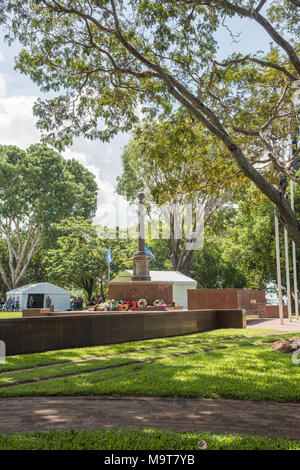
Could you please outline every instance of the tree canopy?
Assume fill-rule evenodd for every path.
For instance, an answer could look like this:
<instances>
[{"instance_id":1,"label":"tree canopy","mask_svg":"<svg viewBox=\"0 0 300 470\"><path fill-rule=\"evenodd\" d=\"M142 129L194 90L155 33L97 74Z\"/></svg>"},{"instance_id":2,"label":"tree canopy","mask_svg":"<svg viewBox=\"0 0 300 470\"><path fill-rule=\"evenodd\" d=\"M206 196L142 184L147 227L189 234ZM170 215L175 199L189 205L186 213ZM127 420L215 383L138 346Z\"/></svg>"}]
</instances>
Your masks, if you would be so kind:
<instances>
[{"instance_id":1,"label":"tree canopy","mask_svg":"<svg viewBox=\"0 0 300 470\"><path fill-rule=\"evenodd\" d=\"M204 230L213 213L223 205L234 190L234 185L240 190L244 179L232 176L233 169L230 160L226 159L225 155L221 158L222 151L226 153L225 149L220 149L211 141L210 136L198 127L192 127L190 121L184 112L180 112L166 120L144 122L137 126L129 143L125 148L121 156L123 169L121 176L117 177L117 192L127 198L131 202L136 202L136 195L138 191L144 191L146 195L146 204L147 212L150 222L152 236L159 238L167 256L171 261L173 269L177 271L184 270L188 271L193 260L199 250L203 248ZM191 239L199 241L195 243L190 243ZM236 174L239 173L235 165ZM216 157L213 161L212 154Z\"/></svg>"},{"instance_id":2,"label":"tree canopy","mask_svg":"<svg viewBox=\"0 0 300 470\"><path fill-rule=\"evenodd\" d=\"M99 138L106 140L119 131L129 131L143 113L149 116L166 115L180 105L186 109L192 120L208 130L227 150L240 169L277 207L279 217L296 243L300 247L300 224L284 195L277 188L275 176L279 171L299 183L298 176L291 162L286 162L281 142L286 140L288 133L293 133L297 126L296 115L291 102L294 84L300 77L298 22L300 5L298 0L173 0L161 1L153 0L0 0L0 20L8 26L7 38L10 42L17 37L24 47L16 62L17 68L29 75L46 92L51 91L53 96L46 100L39 99L35 106L35 112L39 118L38 125L48 140L62 146L70 144L74 136L83 135L92 139ZM215 39L215 33L220 25L235 16L246 19L260 26L269 36L273 44L269 52L244 56L238 53L221 61L217 58L218 45ZM258 156L263 157L264 162L258 161ZM265 165L274 172L266 171Z\"/></svg>"},{"instance_id":3,"label":"tree canopy","mask_svg":"<svg viewBox=\"0 0 300 470\"><path fill-rule=\"evenodd\" d=\"M56 152L45 146L39 144L31 146L25 151L13 146L0 146L0 178L1 182L0 195L0 234L7 247L9 271L5 268L4 261L7 252L1 251L0 272L3 280L8 288L16 288L24 277L29 264L33 256L41 246L41 237L47 233L48 239L53 225L68 216L92 217L95 213L97 201L97 185L93 175L79 163L74 160L65 160Z\"/></svg>"},{"instance_id":4,"label":"tree canopy","mask_svg":"<svg viewBox=\"0 0 300 470\"><path fill-rule=\"evenodd\" d=\"M50 279L63 287L79 288L85 291L88 298L90 298L94 292L99 293L104 296L104 291L107 287L108 275L108 266L105 255L110 247L113 261L110 266L111 279L123 270L127 268L131 268L131 258L136 250L136 240L128 238L122 240L117 236L105 238L99 237L99 228L102 233L107 229L104 227L99 227L93 224L91 220L87 220L81 217L71 217L56 225L58 236L56 246L46 252L42 263Z\"/></svg>"}]
</instances>

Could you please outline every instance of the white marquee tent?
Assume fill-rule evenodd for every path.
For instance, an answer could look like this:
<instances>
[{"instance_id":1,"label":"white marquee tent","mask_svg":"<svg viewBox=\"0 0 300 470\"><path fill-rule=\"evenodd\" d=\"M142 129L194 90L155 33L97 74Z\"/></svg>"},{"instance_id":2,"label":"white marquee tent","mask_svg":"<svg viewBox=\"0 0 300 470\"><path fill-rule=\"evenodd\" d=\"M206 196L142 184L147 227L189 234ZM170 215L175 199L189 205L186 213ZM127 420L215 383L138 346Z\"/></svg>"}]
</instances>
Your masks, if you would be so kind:
<instances>
[{"instance_id":1,"label":"white marquee tent","mask_svg":"<svg viewBox=\"0 0 300 470\"><path fill-rule=\"evenodd\" d=\"M150 271L151 281L148 282L171 282L173 285L173 299L176 304L182 306L187 310L187 289L197 289L197 282L191 278L177 271ZM111 283L124 282L128 282L132 280L133 270L125 270L109 282Z\"/></svg>"},{"instance_id":2,"label":"white marquee tent","mask_svg":"<svg viewBox=\"0 0 300 470\"><path fill-rule=\"evenodd\" d=\"M28 305L28 300L31 295L34 297L37 303L37 307L42 308L46 308L46 300L49 295L51 300L51 304L54 305L54 311L65 311L70 309L70 291L47 282L43 282L39 283L25 285L11 290L6 293L6 298L19 298L20 304L20 310L26 309Z\"/></svg>"}]
</instances>

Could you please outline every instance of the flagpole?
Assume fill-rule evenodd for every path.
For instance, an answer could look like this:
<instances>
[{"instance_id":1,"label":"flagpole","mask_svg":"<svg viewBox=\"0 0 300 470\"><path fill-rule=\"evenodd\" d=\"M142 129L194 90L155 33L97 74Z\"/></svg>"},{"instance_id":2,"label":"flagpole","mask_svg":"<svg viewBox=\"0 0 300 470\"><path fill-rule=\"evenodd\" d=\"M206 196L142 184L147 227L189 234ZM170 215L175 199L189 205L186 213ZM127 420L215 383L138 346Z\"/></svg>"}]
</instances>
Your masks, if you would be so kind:
<instances>
[{"instance_id":1,"label":"flagpole","mask_svg":"<svg viewBox=\"0 0 300 470\"><path fill-rule=\"evenodd\" d=\"M275 231L276 249L276 253L277 275L278 296L279 300L279 312L280 324L284 324L283 315L283 300L282 296L281 275L280 257L279 236L279 222L275 211Z\"/></svg>"},{"instance_id":2,"label":"flagpole","mask_svg":"<svg viewBox=\"0 0 300 470\"><path fill-rule=\"evenodd\" d=\"M108 283L110 280L110 259L108 262ZM110 252L110 245L109 247L109 254Z\"/></svg>"},{"instance_id":3,"label":"flagpole","mask_svg":"<svg viewBox=\"0 0 300 470\"><path fill-rule=\"evenodd\" d=\"M299 310L298 289L297 271L296 250L296 246L294 241L292 239L292 252L293 270L294 292L295 312L296 316L296 320L298 320L299 316ZM294 212L294 183L292 179L290 184L291 198L291 207ZM290 137L290 151L291 157L292 159L294 155L294 151L298 150L293 148L293 140L291 136Z\"/></svg>"},{"instance_id":4,"label":"flagpole","mask_svg":"<svg viewBox=\"0 0 300 470\"><path fill-rule=\"evenodd\" d=\"M284 226L284 234L285 254L286 274L286 283L288 302L288 319L290 323L292 320L292 315L291 294L290 280L289 263L289 255L288 238L288 234L286 229Z\"/></svg>"}]
</instances>

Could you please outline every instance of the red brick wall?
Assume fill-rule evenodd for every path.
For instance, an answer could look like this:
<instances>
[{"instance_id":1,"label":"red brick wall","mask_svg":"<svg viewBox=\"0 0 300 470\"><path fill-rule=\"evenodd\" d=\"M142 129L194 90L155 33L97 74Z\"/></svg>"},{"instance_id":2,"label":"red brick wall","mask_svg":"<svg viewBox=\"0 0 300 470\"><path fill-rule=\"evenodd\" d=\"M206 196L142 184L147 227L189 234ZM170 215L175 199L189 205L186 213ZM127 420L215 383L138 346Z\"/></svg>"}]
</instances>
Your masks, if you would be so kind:
<instances>
[{"instance_id":1,"label":"red brick wall","mask_svg":"<svg viewBox=\"0 0 300 470\"><path fill-rule=\"evenodd\" d=\"M194 310L199 309L233 309L238 308L237 289L197 289L193 290L188 290L188 309Z\"/></svg>"},{"instance_id":2,"label":"red brick wall","mask_svg":"<svg viewBox=\"0 0 300 470\"><path fill-rule=\"evenodd\" d=\"M233 289L197 289L195 290L188 290L188 309L194 310L197 309L245 309L247 313L257 313L261 310L261 306L265 304L265 295L264 291L255 290Z\"/></svg>"},{"instance_id":3,"label":"red brick wall","mask_svg":"<svg viewBox=\"0 0 300 470\"><path fill-rule=\"evenodd\" d=\"M279 306L277 305L265 305L264 307L264 311L263 318L279 318ZM285 305L283 307L283 314L284 318L288 318L288 307L289 306Z\"/></svg>"},{"instance_id":4,"label":"red brick wall","mask_svg":"<svg viewBox=\"0 0 300 470\"><path fill-rule=\"evenodd\" d=\"M164 282L140 281L130 281L132 282L113 283L113 282L109 284L108 293L108 299L122 300L121 299L132 301L142 298L146 299L148 304L153 304L153 301L157 299L162 299L167 305L171 305L173 300L173 287L172 283Z\"/></svg>"},{"instance_id":5,"label":"red brick wall","mask_svg":"<svg viewBox=\"0 0 300 470\"><path fill-rule=\"evenodd\" d=\"M248 314L254 314L261 313L266 303L265 292L260 290L238 290L238 307L246 310Z\"/></svg>"}]
</instances>

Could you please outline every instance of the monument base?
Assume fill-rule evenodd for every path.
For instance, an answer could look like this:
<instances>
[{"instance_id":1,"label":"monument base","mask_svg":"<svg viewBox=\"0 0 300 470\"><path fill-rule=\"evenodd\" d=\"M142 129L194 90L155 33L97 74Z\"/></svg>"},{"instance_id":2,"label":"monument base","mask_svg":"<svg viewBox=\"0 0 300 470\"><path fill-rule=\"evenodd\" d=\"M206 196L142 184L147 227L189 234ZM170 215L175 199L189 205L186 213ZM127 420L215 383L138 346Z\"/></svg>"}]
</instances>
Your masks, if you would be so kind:
<instances>
[{"instance_id":1,"label":"monument base","mask_svg":"<svg viewBox=\"0 0 300 470\"><path fill-rule=\"evenodd\" d=\"M163 300L166 305L173 305L173 284L169 282L141 281L131 281L129 282L110 282L108 289L108 299L112 300L113 299L117 301L121 300L128 301L137 301L140 299L145 299L150 307L157 298Z\"/></svg>"},{"instance_id":2,"label":"monument base","mask_svg":"<svg viewBox=\"0 0 300 470\"><path fill-rule=\"evenodd\" d=\"M132 281L142 281L147 282L151 281L150 272L150 257L145 254L147 253L138 251L134 256L132 259L133 265L133 270Z\"/></svg>"}]
</instances>

